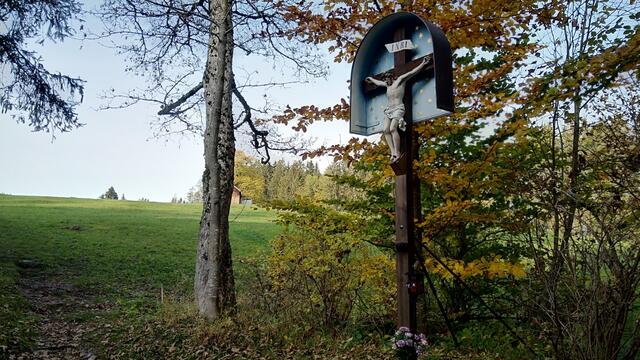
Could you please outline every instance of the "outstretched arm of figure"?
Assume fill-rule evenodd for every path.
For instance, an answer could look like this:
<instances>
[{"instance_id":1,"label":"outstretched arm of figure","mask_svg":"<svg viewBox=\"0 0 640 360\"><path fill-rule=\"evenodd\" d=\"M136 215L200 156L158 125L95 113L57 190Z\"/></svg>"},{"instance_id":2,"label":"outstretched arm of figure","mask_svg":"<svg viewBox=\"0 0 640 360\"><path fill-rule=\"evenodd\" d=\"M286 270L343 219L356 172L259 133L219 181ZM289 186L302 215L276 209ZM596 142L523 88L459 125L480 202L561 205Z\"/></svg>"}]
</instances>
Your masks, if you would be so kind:
<instances>
[{"instance_id":1,"label":"outstretched arm of figure","mask_svg":"<svg viewBox=\"0 0 640 360\"><path fill-rule=\"evenodd\" d=\"M387 85L385 82L378 80L372 77L368 77L364 80L371 83L377 86L382 87L386 87Z\"/></svg>"},{"instance_id":2,"label":"outstretched arm of figure","mask_svg":"<svg viewBox=\"0 0 640 360\"><path fill-rule=\"evenodd\" d=\"M420 64L410 71L398 77L396 81L398 82L402 82L412 77L423 69L427 64L427 60L425 57L422 62Z\"/></svg>"}]
</instances>

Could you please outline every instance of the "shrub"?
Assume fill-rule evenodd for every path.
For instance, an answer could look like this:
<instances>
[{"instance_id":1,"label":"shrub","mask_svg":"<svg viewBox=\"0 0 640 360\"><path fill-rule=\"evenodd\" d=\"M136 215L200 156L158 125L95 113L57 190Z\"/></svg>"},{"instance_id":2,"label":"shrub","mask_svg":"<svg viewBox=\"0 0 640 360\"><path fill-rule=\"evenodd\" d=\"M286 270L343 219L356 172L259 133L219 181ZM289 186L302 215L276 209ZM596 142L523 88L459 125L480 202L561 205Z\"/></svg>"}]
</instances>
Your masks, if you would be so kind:
<instances>
[{"instance_id":1,"label":"shrub","mask_svg":"<svg viewBox=\"0 0 640 360\"><path fill-rule=\"evenodd\" d=\"M268 275L273 284L274 290L286 293L292 304L298 304L297 309L291 309L294 313L311 321L319 319L324 327L329 328L344 325L351 319L366 322L380 323L390 320L393 312L395 291L394 272L394 263L389 255L359 238L357 231L366 225L352 215L327 206L313 205L299 200L290 208L296 211L287 211L281 215L280 220L285 226L285 231L272 242L272 252L268 259Z\"/></svg>"}]
</instances>

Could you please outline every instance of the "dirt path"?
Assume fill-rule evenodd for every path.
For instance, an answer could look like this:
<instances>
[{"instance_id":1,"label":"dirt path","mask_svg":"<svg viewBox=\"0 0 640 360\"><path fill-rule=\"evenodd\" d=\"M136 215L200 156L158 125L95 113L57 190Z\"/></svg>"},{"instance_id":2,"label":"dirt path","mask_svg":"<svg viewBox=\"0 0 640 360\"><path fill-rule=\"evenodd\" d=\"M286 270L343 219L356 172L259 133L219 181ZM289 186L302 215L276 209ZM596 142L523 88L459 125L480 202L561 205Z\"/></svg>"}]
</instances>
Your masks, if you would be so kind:
<instances>
[{"instance_id":1,"label":"dirt path","mask_svg":"<svg viewBox=\"0 0 640 360\"><path fill-rule=\"evenodd\" d=\"M92 330L90 326L74 320L72 315L76 314L82 310L88 311L94 307L92 302L83 297L80 291L73 286L58 279L49 278L41 268L24 268L19 270L21 275L19 285L24 297L28 300L34 313L39 317L36 330L40 336L36 343L31 351L13 356L9 359L96 359L92 351L83 347L82 338Z\"/></svg>"}]
</instances>

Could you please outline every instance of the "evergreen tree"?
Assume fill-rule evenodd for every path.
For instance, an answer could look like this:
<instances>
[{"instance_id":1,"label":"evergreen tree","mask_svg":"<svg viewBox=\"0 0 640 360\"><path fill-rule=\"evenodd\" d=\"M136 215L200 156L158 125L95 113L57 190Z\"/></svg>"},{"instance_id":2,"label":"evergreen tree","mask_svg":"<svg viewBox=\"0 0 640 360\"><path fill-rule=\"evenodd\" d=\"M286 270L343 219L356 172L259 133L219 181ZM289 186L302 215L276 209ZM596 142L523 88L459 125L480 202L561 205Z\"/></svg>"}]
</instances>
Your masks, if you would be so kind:
<instances>
[{"instance_id":1,"label":"evergreen tree","mask_svg":"<svg viewBox=\"0 0 640 360\"><path fill-rule=\"evenodd\" d=\"M100 199L109 199L118 200L118 195L113 186L112 186L108 188L108 189L104 194L100 196Z\"/></svg>"},{"instance_id":2,"label":"evergreen tree","mask_svg":"<svg viewBox=\"0 0 640 360\"><path fill-rule=\"evenodd\" d=\"M31 39L38 38L60 41L74 33L71 23L81 11L81 4L74 0L66 0L48 1L44 0L14 1L0 1L0 21L3 29L0 33L0 62L3 66L2 79L0 83L0 112L10 112L20 123L27 123L36 131L68 131L79 126L75 106L82 101L84 82L80 79L49 71L42 65L40 56L26 47Z\"/></svg>"}]
</instances>

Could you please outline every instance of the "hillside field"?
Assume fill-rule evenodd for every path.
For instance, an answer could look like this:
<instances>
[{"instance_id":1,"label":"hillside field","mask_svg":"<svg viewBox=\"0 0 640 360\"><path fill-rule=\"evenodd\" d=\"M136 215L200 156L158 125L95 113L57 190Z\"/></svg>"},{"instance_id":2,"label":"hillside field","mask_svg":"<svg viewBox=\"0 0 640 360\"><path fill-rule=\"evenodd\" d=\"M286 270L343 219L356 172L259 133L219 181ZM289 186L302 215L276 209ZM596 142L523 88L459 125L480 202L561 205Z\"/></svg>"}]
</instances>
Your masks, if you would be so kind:
<instances>
[{"instance_id":1,"label":"hillside field","mask_svg":"<svg viewBox=\"0 0 640 360\"><path fill-rule=\"evenodd\" d=\"M159 302L161 295L165 298L188 298L192 293L196 247L201 209L201 204L177 204L146 202L0 195L0 358L11 350L31 348L47 350L56 346L50 342L34 344L38 334L47 333L47 326L54 327L61 324L54 321L78 324L94 321L96 317L122 316L132 309L152 307ZM280 227L273 222L275 213L248 205L232 206L230 218L230 234L237 276L238 288L242 288L243 274L242 258L258 256L268 248L268 241L278 233ZM59 313L63 320L51 315Z\"/></svg>"}]
</instances>

